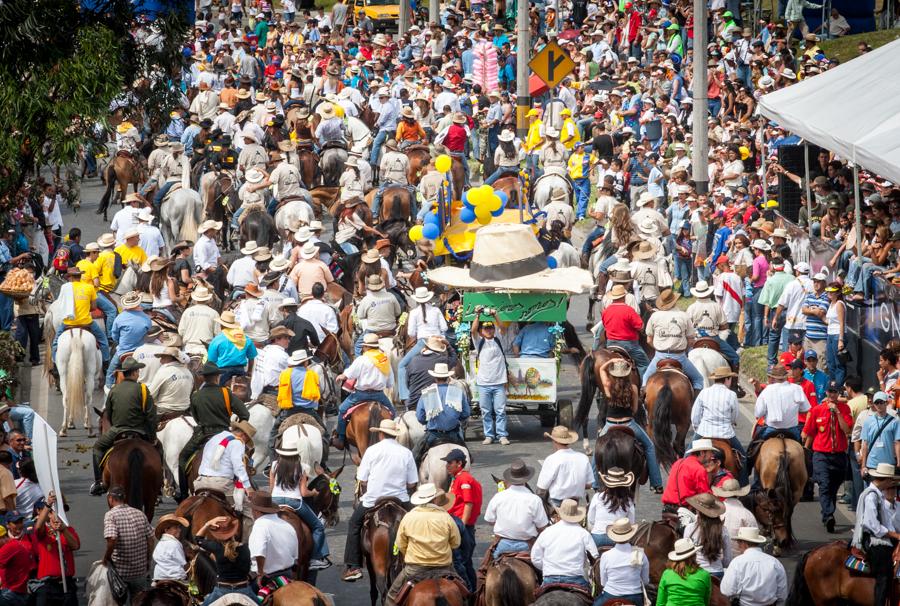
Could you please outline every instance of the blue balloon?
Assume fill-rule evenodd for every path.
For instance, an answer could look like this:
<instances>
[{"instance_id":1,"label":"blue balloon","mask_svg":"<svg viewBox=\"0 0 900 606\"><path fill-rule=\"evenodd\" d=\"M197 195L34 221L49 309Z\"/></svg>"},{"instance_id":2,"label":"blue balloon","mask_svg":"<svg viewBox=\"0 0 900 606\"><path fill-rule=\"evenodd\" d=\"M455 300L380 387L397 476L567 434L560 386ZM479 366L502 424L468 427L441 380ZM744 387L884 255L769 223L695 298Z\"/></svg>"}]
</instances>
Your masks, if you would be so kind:
<instances>
[{"instance_id":1,"label":"blue balloon","mask_svg":"<svg viewBox=\"0 0 900 606\"><path fill-rule=\"evenodd\" d=\"M474 222L476 218L475 212L473 208L466 206L461 210L459 217L462 222L468 224Z\"/></svg>"},{"instance_id":2,"label":"blue balloon","mask_svg":"<svg viewBox=\"0 0 900 606\"><path fill-rule=\"evenodd\" d=\"M468 196L468 190L462 193L461 200L465 207L469 208L474 210L474 205L469 201Z\"/></svg>"},{"instance_id":3,"label":"blue balloon","mask_svg":"<svg viewBox=\"0 0 900 606\"><path fill-rule=\"evenodd\" d=\"M425 215L423 223L427 225L428 224L434 224L435 226L439 226L439 220L436 214L432 212L429 212Z\"/></svg>"},{"instance_id":4,"label":"blue balloon","mask_svg":"<svg viewBox=\"0 0 900 606\"><path fill-rule=\"evenodd\" d=\"M423 237L432 240L436 240L440 235L440 230L437 224L433 223L426 223L423 227Z\"/></svg>"},{"instance_id":5,"label":"blue balloon","mask_svg":"<svg viewBox=\"0 0 900 606\"><path fill-rule=\"evenodd\" d=\"M502 205L495 211L491 212L492 217L498 217L502 215L506 209L504 205Z\"/></svg>"},{"instance_id":6,"label":"blue balloon","mask_svg":"<svg viewBox=\"0 0 900 606\"><path fill-rule=\"evenodd\" d=\"M550 269L555 269L557 266L557 261L554 257L548 256L547 259L547 264Z\"/></svg>"},{"instance_id":7,"label":"blue balloon","mask_svg":"<svg viewBox=\"0 0 900 606\"><path fill-rule=\"evenodd\" d=\"M503 191L495 191L494 193L500 198L504 206L508 203L509 198L507 193Z\"/></svg>"}]
</instances>

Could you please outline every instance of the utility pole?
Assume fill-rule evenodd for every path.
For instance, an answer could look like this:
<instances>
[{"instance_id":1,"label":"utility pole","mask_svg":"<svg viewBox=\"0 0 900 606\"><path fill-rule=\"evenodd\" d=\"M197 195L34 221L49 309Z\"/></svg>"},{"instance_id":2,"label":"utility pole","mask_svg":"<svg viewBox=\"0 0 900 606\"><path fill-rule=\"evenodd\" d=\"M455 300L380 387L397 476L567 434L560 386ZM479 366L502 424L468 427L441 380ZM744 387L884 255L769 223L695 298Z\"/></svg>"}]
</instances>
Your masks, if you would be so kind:
<instances>
[{"instance_id":1,"label":"utility pole","mask_svg":"<svg viewBox=\"0 0 900 606\"><path fill-rule=\"evenodd\" d=\"M529 10L530 0L517 0L517 41L516 46L517 58L516 81L517 109L517 135L524 141L528 130L528 121L526 115L531 107L531 101L529 85L529 68L528 63L530 59L531 49Z\"/></svg>"},{"instance_id":2,"label":"utility pole","mask_svg":"<svg viewBox=\"0 0 900 606\"><path fill-rule=\"evenodd\" d=\"M429 0L429 23L433 25L439 23L439 0Z\"/></svg>"},{"instance_id":3,"label":"utility pole","mask_svg":"<svg viewBox=\"0 0 900 606\"><path fill-rule=\"evenodd\" d=\"M411 8L409 5L410 0L400 0L399 9L399 36L402 36L408 32L410 25L410 17L409 13Z\"/></svg>"},{"instance_id":4,"label":"utility pole","mask_svg":"<svg viewBox=\"0 0 900 606\"><path fill-rule=\"evenodd\" d=\"M692 156L692 175L698 195L708 193L708 151L709 147L708 138L708 85L707 44L708 34L707 30L708 20L706 0L693 0L694 28L693 81L692 85L693 111L692 117L693 121L692 130L693 137Z\"/></svg>"}]
</instances>

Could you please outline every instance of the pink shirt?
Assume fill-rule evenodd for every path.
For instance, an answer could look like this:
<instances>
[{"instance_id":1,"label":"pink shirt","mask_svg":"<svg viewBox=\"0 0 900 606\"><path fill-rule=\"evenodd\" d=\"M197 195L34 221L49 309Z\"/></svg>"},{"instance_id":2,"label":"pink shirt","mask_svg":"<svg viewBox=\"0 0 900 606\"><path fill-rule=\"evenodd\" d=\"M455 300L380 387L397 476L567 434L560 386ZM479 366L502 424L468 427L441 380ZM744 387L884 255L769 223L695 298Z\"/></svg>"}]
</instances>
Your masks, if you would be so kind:
<instances>
[{"instance_id":1,"label":"pink shirt","mask_svg":"<svg viewBox=\"0 0 900 606\"><path fill-rule=\"evenodd\" d=\"M756 288L762 287L765 283L767 278L767 272L769 267L769 263L764 255L759 255L754 258L752 266L752 272L751 276L758 276L752 282L753 287Z\"/></svg>"},{"instance_id":2,"label":"pink shirt","mask_svg":"<svg viewBox=\"0 0 900 606\"><path fill-rule=\"evenodd\" d=\"M309 260L301 260L291 271L290 278L297 283L298 292L301 297L310 295L312 287L317 282L321 282L325 287L329 283L334 281L333 275L327 265L322 261L318 259L313 259Z\"/></svg>"}]
</instances>

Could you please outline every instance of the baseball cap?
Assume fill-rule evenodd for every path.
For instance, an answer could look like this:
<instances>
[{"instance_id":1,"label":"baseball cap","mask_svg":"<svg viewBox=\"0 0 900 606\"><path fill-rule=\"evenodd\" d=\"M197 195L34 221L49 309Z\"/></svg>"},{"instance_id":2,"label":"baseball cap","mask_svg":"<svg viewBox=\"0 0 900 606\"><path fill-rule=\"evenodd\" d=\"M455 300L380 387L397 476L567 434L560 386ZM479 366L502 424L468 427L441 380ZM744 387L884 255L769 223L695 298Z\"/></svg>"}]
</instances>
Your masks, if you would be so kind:
<instances>
[{"instance_id":1,"label":"baseball cap","mask_svg":"<svg viewBox=\"0 0 900 606\"><path fill-rule=\"evenodd\" d=\"M798 359L794 359L790 364L789 367L792 369L801 369L805 368L805 366L802 360Z\"/></svg>"},{"instance_id":2,"label":"baseball cap","mask_svg":"<svg viewBox=\"0 0 900 606\"><path fill-rule=\"evenodd\" d=\"M810 271L810 266L805 262L798 262L794 267L795 271L804 274L808 274Z\"/></svg>"},{"instance_id":3,"label":"baseball cap","mask_svg":"<svg viewBox=\"0 0 900 606\"><path fill-rule=\"evenodd\" d=\"M465 464L467 460L465 453L460 449L457 448L452 450L444 457L441 460L448 462L456 461Z\"/></svg>"},{"instance_id":4,"label":"baseball cap","mask_svg":"<svg viewBox=\"0 0 900 606\"><path fill-rule=\"evenodd\" d=\"M823 272L819 272L813 276L813 280L816 281L827 281L827 274Z\"/></svg>"},{"instance_id":5,"label":"baseball cap","mask_svg":"<svg viewBox=\"0 0 900 606\"><path fill-rule=\"evenodd\" d=\"M789 340L789 344L800 344L803 342L803 338L800 336L795 334L790 336L788 342Z\"/></svg>"},{"instance_id":6,"label":"baseball cap","mask_svg":"<svg viewBox=\"0 0 900 606\"><path fill-rule=\"evenodd\" d=\"M818 353L814 350L810 349L805 352L805 354L804 358L806 359L813 358L818 359Z\"/></svg>"},{"instance_id":7,"label":"baseball cap","mask_svg":"<svg viewBox=\"0 0 900 606\"><path fill-rule=\"evenodd\" d=\"M7 524L11 522L18 522L26 519L26 516L17 510L14 510L7 513L5 517L5 521Z\"/></svg>"},{"instance_id":8,"label":"baseball cap","mask_svg":"<svg viewBox=\"0 0 900 606\"><path fill-rule=\"evenodd\" d=\"M826 391L829 392L840 392L841 390L841 386L838 382L834 381L831 381L827 386Z\"/></svg>"},{"instance_id":9,"label":"baseball cap","mask_svg":"<svg viewBox=\"0 0 900 606\"><path fill-rule=\"evenodd\" d=\"M888 394L883 391L879 391L875 393L873 397L873 401L881 401L886 402L890 399L889 398Z\"/></svg>"}]
</instances>

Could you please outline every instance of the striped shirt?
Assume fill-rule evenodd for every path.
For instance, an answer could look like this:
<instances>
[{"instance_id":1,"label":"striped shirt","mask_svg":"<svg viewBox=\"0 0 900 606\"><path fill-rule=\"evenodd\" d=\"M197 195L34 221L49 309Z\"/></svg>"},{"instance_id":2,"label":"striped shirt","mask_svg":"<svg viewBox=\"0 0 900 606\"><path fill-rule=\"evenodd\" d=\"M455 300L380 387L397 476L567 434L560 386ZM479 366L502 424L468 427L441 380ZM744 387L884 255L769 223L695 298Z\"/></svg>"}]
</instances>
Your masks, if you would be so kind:
<instances>
[{"instance_id":1,"label":"striped shirt","mask_svg":"<svg viewBox=\"0 0 900 606\"><path fill-rule=\"evenodd\" d=\"M735 436L734 426L738 421L739 405L736 394L722 383L716 383L702 390L697 397L692 408L691 419L696 435L711 438L728 439Z\"/></svg>"},{"instance_id":2,"label":"striped shirt","mask_svg":"<svg viewBox=\"0 0 900 606\"><path fill-rule=\"evenodd\" d=\"M817 316L810 315L806 315L806 338L813 340L824 340L827 335L825 321ZM827 293L823 292L818 295L814 292L807 295L803 305L806 307L817 307L827 312L828 308L830 304Z\"/></svg>"}]
</instances>

